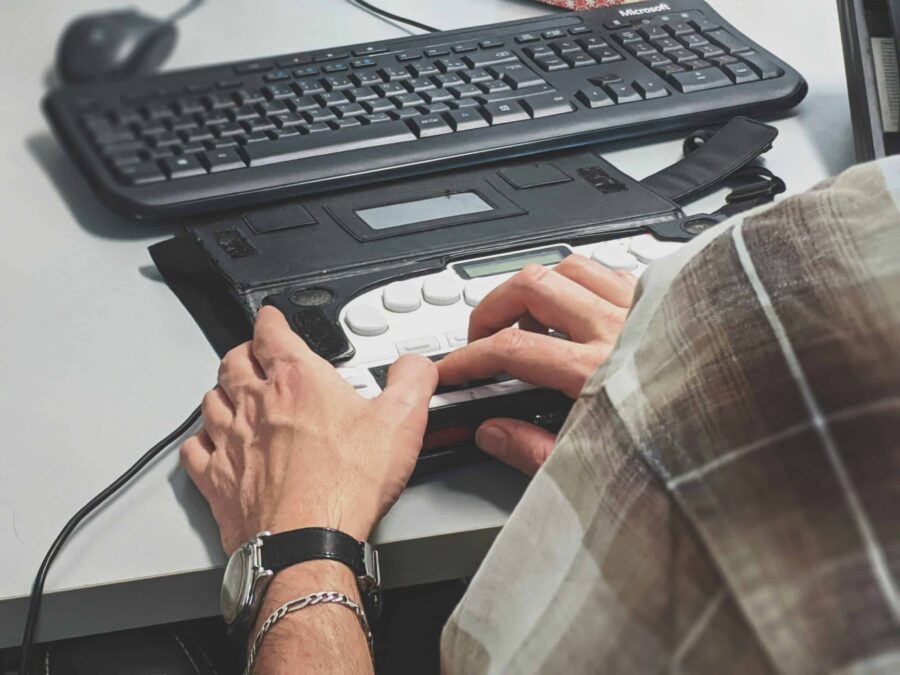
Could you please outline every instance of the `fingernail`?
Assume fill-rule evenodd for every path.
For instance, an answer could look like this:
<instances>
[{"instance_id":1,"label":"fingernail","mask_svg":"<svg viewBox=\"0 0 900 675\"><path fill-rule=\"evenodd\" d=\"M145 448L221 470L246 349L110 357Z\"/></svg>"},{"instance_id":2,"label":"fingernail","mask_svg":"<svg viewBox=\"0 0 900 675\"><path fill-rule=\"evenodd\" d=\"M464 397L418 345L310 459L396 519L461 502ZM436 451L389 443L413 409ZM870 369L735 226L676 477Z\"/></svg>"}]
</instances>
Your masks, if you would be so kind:
<instances>
[{"instance_id":1,"label":"fingernail","mask_svg":"<svg viewBox=\"0 0 900 675\"><path fill-rule=\"evenodd\" d=\"M489 424L484 424L477 429L475 437L476 445L483 451L493 454L503 453L506 448L508 440L506 432L498 426Z\"/></svg>"}]
</instances>

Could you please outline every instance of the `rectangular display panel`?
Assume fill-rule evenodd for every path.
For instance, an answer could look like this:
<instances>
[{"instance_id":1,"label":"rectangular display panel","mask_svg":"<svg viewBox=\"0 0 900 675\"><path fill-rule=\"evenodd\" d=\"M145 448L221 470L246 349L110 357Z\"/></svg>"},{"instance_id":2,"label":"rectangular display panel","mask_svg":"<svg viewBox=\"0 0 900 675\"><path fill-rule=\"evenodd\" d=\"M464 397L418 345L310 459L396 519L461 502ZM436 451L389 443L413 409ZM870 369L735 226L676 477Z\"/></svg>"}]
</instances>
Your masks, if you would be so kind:
<instances>
[{"instance_id":1,"label":"rectangular display panel","mask_svg":"<svg viewBox=\"0 0 900 675\"><path fill-rule=\"evenodd\" d=\"M457 264L453 267L462 278L469 279L510 273L518 271L528 264L549 265L557 264L570 254L570 250L561 246L535 250Z\"/></svg>"},{"instance_id":2,"label":"rectangular display panel","mask_svg":"<svg viewBox=\"0 0 900 675\"><path fill-rule=\"evenodd\" d=\"M358 210L356 214L364 223L374 230L383 230L430 221L462 216L494 210L494 207L474 192L460 192L406 202Z\"/></svg>"}]
</instances>

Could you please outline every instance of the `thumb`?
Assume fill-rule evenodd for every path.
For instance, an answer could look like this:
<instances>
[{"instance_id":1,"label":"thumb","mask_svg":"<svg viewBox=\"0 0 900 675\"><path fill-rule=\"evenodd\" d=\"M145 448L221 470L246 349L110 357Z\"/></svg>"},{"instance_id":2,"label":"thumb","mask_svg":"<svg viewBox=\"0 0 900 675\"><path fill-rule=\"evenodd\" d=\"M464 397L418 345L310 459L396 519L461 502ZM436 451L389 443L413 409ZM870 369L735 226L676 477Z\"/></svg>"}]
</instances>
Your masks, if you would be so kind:
<instances>
[{"instance_id":1,"label":"thumb","mask_svg":"<svg viewBox=\"0 0 900 675\"><path fill-rule=\"evenodd\" d=\"M517 419L495 418L482 423L476 432L475 441L479 448L490 455L530 476L535 474L552 452L556 439L554 435L535 425Z\"/></svg>"},{"instance_id":2,"label":"thumb","mask_svg":"<svg viewBox=\"0 0 900 675\"><path fill-rule=\"evenodd\" d=\"M387 374L387 385L379 398L383 404L400 407L409 412L420 410L424 413L427 412L428 403L436 388L438 381L438 373L435 364L429 359L420 355L405 355L392 364Z\"/></svg>"}]
</instances>

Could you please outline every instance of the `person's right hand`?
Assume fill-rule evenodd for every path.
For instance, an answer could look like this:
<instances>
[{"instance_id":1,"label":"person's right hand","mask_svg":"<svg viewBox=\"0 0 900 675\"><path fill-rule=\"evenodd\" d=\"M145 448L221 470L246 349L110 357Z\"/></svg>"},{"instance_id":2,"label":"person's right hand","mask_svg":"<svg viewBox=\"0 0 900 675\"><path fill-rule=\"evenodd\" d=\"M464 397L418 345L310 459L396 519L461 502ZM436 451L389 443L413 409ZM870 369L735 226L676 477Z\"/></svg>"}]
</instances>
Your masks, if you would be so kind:
<instances>
[{"instance_id":1,"label":"person's right hand","mask_svg":"<svg viewBox=\"0 0 900 675\"><path fill-rule=\"evenodd\" d=\"M467 346L452 353L438 363L441 384L455 384L505 374L535 385L556 389L574 399L597 368L610 354L617 341L633 299L637 279L629 273L613 271L580 255L571 255L553 269L537 265L528 266L488 294L471 314ZM518 420L497 418L483 422L476 432L476 443L484 451L530 475L534 474L551 453L556 437L537 426ZM550 329L566 334L569 341L548 335Z\"/></svg>"}]
</instances>

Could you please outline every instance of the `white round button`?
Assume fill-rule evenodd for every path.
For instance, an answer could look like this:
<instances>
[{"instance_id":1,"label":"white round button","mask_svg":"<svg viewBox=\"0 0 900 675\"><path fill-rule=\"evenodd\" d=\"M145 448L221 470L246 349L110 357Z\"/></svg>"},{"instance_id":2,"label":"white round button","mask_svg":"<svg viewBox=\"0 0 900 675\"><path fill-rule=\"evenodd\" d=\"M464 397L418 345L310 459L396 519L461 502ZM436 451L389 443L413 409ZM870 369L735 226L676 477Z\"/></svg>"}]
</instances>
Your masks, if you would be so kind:
<instances>
[{"instance_id":1,"label":"white round button","mask_svg":"<svg viewBox=\"0 0 900 675\"><path fill-rule=\"evenodd\" d=\"M648 234L633 238L630 243L629 251L642 262L648 264L654 261L662 259L680 248L681 244L676 242L668 242L660 241Z\"/></svg>"},{"instance_id":2,"label":"white round button","mask_svg":"<svg viewBox=\"0 0 900 675\"><path fill-rule=\"evenodd\" d=\"M416 311L421 305L421 297L417 283L406 281L401 282L394 282L385 287L382 294L383 304L387 310L398 313L406 313Z\"/></svg>"},{"instance_id":3,"label":"white round button","mask_svg":"<svg viewBox=\"0 0 900 675\"><path fill-rule=\"evenodd\" d=\"M495 286L488 280L473 280L466 283L464 290L464 298L466 303L473 307L477 306L484 298L487 294L491 292Z\"/></svg>"},{"instance_id":4,"label":"white round button","mask_svg":"<svg viewBox=\"0 0 900 675\"><path fill-rule=\"evenodd\" d=\"M635 258L626 251L622 246L610 242L608 243L602 243L594 247L591 254L592 259L610 269L617 270L625 270L630 271L635 269L637 265Z\"/></svg>"},{"instance_id":5,"label":"white round button","mask_svg":"<svg viewBox=\"0 0 900 675\"><path fill-rule=\"evenodd\" d=\"M444 275L431 277L426 279L423 285L422 291L424 299L430 304L437 305L451 305L458 301L460 297L460 289L459 284L456 279Z\"/></svg>"},{"instance_id":6,"label":"white round button","mask_svg":"<svg viewBox=\"0 0 900 675\"><path fill-rule=\"evenodd\" d=\"M386 315L379 309L370 305L360 304L356 304L349 308L346 314L346 321L351 331L358 335L365 336L374 336L379 335L387 331L389 326Z\"/></svg>"}]
</instances>

